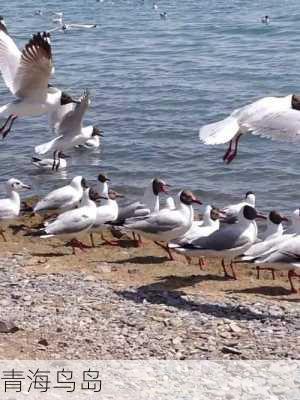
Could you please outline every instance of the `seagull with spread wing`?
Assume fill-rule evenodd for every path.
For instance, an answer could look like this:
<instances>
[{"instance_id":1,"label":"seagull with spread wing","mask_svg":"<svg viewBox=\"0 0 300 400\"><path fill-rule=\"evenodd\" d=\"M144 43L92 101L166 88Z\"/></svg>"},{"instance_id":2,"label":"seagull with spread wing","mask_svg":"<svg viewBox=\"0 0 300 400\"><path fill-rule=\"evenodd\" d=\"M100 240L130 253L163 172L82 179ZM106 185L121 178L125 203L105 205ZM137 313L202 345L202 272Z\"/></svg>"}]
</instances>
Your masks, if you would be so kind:
<instances>
[{"instance_id":1,"label":"seagull with spread wing","mask_svg":"<svg viewBox=\"0 0 300 400\"><path fill-rule=\"evenodd\" d=\"M238 144L242 135L249 132L255 135L269 138L273 140L296 142L300 142L300 96L292 94L284 97L265 97L241 108L235 110L226 118L218 122L206 125L200 128L199 133L199 138L204 144L211 145L224 144L229 142L229 146L223 158L226 163L230 163L237 155Z\"/></svg>"},{"instance_id":2,"label":"seagull with spread wing","mask_svg":"<svg viewBox=\"0 0 300 400\"><path fill-rule=\"evenodd\" d=\"M70 96L58 89L53 87L49 87L48 82L53 70L52 54L49 33L38 33L33 35L32 39L27 43L21 53L7 31L6 26L0 23L0 69L5 83L8 88L17 99L12 102L0 107L0 117L7 117L6 121L0 129L0 133L4 138L10 131L14 122L18 117L29 116L39 116L50 112L61 105L76 102Z\"/></svg>"},{"instance_id":3,"label":"seagull with spread wing","mask_svg":"<svg viewBox=\"0 0 300 400\"><path fill-rule=\"evenodd\" d=\"M56 132L58 136L50 141L35 147L35 152L40 155L45 154L49 152L53 152L53 169L55 168L56 156L59 152L63 152L76 146L84 144L89 139L95 136L102 136L100 129L94 126L83 127L83 117L88 108L90 103L89 92L86 90L80 100L76 107L65 114L60 122L56 124Z\"/></svg>"}]
</instances>

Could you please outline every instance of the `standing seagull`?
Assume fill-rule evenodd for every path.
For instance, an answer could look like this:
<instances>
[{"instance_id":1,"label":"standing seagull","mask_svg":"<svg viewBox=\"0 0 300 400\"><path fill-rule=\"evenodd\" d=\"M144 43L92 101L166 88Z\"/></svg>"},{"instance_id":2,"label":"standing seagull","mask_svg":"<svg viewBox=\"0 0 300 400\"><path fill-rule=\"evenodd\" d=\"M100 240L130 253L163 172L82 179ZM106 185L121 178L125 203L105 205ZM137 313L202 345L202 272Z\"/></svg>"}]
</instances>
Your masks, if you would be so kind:
<instances>
[{"instance_id":1,"label":"standing seagull","mask_svg":"<svg viewBox=\"0 0 300 400\"><path fill-rule=\"evenodd\" d=\"M257 218L266 218L258 213L253 207L246 205L241 209L237 223L216 231L207 237L201 237L188 244L184 244L176 248L176 251L191 257L199 257L207 255L212 255L221 254L223 257L227 255L231 258L245 252L257 239L257 226L255 220ZM230 265L232 272L232 277L227 273L224 258L221 263L226 277L236 278L232 262Z\"/></svg>"},{"instance_id":2,"label":"standing seagull","mask_svg":"<svg viewBox=\"0 0 300 400\"><path fill-rule=\"evenodd\" d=\"M116 219L116 224L124 223L126 219L137 217L141 217L146 216L154 212L158 212L160 207L159 196L160 193L167 193L167 189L170 185L165 182L159 178L153 178L150 183L144 190L143 198L139 201L137 201L126 206L120 207L117 220ZM133 231L133 237L139 246L142 242L140 235L136 236Z\"/></svg>"},{"instance_id":3,"label":"standing seagull","mask_svg":"<svg viewBox=\"0 0 300 400\"><path fill-rule=\"evenodd\" d=\"M113 222L117 219L118 215L118 204L116 200L119 196L119 198L124 196L114 191L110 191L105 195L101 195L100 198L104 200L98 208L97 206L96 218L94 223L90 230L90 236L92 247L95 247L95 244L93 236L93 232L99 232L103 233L103 232L107 227L106 223ZM102 238L106 244L114 245L118 244L111 241L107 240L102 236Z\"/></svg>"},{"instance_id":4,"label":"standing seagull","mask_svg":"<svg viewBox=\"0 0 300 400\"><path fill-rule=\"evenodd\" d=\"M86 90L80 101L76 106L74 110L72 110L65 114L56 129L58 136L50 141L35 147L35 152L40 155L46 154L51 151L53 152L53 169L59 167L59 164L55 165L57 154L66 150L85 143L89 139L95 136L102 136L101 132L98 128L91 126L83 127L83 117L90 103L89 92Z\"/></svg>"},{"instance_id":5,"label":"standing seagull","mask_svg":"<svg viewBox=\"0 0 300 400\"><path fill-rule=\"evenodd\" d=\"M72 98L54 87L48 87L48 82L53 70L52 55L50 41L50 36L47 32L34 34L32 39L28 42L21 53L14 42L8 34L6 28L3 31L3 24L0 24L0 68L5 84L17 99L12 102L0 107L0 117L8 116L4 124L0 129L0 133L4 138L10 131L14 122L18 117L29 116L39 116L47 113L64 104L75 102Z\"/></svg>"},{"instance_id":6,"label":"standing seagull","mask_svg":"<svg viewBox=\"0 0 300 400\"><path fill-rule=\"evenodd\" d=\"M199 138L204 144L211 145L223 144L229 142L229 146L223 158L224 161L229 164L237 155L238 144L240 139L243 134L250 133L275 140L283 141L296 142L300 142L300 97L293 94L283 97L265 97L241 108L237 109L230 114L230 116L221 121L203 126L199 131Z\"/></svg>"},{"instance_id":7,"label":"standing seagull","mask_svg":"<svg viewBox=\"0 0 300 400\"><path fill-rule=\"evenodd\" d=\"M226 214L226 216L223 220L223 222L229 223L233 223L237 222L237 219L239 214L241 210L245 205L249 205L253 207L255 207L256 198L254 193L250 191L248 191L245 195L245 196L244 200L238 203L232 204L227 206L223 208L222 209L221 211Z\"/></svg>"},{"instance_id":8,"label":"standing seagull","mask_svg":"<svg viewBox=\"0 0 300 400\"><path fill-rule=\"evenodd\" d=\"M78 205L82 197L83 193L83 187L85 187L85 180L81 176L77 176L72 179L69 185L60 188L52 191L42 199L38 202L34 208L35 213L45 212L53 210L59 211L63 211L71 209Z\"/></svg>"},{"instance_id":9,"label":"standing seagull","mask_svg":"<svg viewBox=\"0 0 300 400\"><path fill-rule=\"evenodd\" d=\"M220 210L213 206L207 205L204 212L202 221L194 220L191 227L185 234L171 242L168 245L171 250L172 246L176 252L177 245L181 246L182 245L191 243L196 240L200 238L207 237L220 228L220 223L219 218L221 214ZM200 257L199 260L199 265L201 269L205 263L204 258ZM191 264L191 258L188 256L186 256L187 261Z\"/></svg>"},{"instance_id":10,"label":"standing seagull","mask_svg":"<svg viewBox=\"0 0 300 400\"><path fill-rule=\"evenodd\" d=\"M88 231L95 221L96 215L96 204L90 198L89 192L90 190L84 181L83 183L84 189L81 203L78 208L66 211L47 223L46 223L44 228L37 231L26 234L26 236L38 236L45 238L56 236L70 237L74 238L69 243L73 250L73 254L75 254L75 248L77 247L84 251L84 249L88 247L75 238L74 237L81 233Z\"/></svg>"},{"instance_id":11,"label":"standing seagull","mask_svg":"<svg viewBox=\"0 0 300 400\"><path fill-rule=\"evenodd\" d=\"M176 209L172 210L165 208L157 212L152 213L145 217L129 219L124 225L127 229L140 234L154 241L158 245L164 248L168 253L171 260L174 260L168 246L161 245L160 241L167 242L167 243L179 237L188 231L192 225L194 214L192 203L203 204L194 195L192 192L183 190L179 193L176 199Z\"/></svg>"},{"instance_id":12,"label":"standing seagull","mask_svg":"<svg viewBox=\"0 0 300 400\"><path fill-rule=\"evenodd\" d=\"M20 196L18 192L27 189L31 189L30 186L26 185L17 179L11 178L5 184L8 197L4 199L0 199L0 220L7 220L15 218L19 216L21 204ZM4 241L7 241L3 230L0 230L0 234Z\"/></svg>"},{"instance_id":13,"label":"standing seagull","mask_svg":"<svg viewBox=\"0 0 300 400\"><path fill-rule=\"evenodd\" d=\"M248 261L250 262L271 249L278 244L282 243L286 240L294 236L294 234L284 234L284 230L282 222L288 222L288 219L277 212L273 210L269 213L268 220L267 230L265 234L265 238L263 241L255 243L244 253L239 256L237 256L237 260L240 260L244 262ZM260 270L267 270L272 272L273 281L275 278L275 273L273 268L256 266L257 274L257 279L260 279Z\"/></svg>"},{"instance_id":14,"label":"standing seagull","mask_svg":"<svg viewBox=\"0 0 300 400\"><path fill-rule=\"evenodd\" d=\"M272 249L263 254L252 259L251 261L257 264L271 264L273 269L279 263L278 269L288 269L288 277L291 287L291 291L294 293L298 293L293 284L292 278L296 277L300 278L300 274L295 272L295 270L300 271L300 236L298 235L285 240L281 241L281 243L277 243Z\"/></svg>"}]
</instances>

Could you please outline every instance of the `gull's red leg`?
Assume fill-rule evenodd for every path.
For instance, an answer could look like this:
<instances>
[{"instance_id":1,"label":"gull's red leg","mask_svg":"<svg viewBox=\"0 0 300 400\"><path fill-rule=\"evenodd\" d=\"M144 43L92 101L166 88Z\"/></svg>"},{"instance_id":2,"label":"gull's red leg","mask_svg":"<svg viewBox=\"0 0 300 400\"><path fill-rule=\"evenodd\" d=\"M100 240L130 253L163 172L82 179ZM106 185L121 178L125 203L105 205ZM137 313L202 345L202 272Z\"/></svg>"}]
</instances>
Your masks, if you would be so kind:
<instances>
[{"instance_id":1,"label":"gull's red leg","mask_svg":"<svg viewBox=\"0 0 300 400\"><path fill-rule=\"evenodd\" d=\"M226 161L227 157L228 157L232 150L232 139L229 144L229 146L226 152L223 157L223 161Z\"/></svg>"},{"instance_id":2,"label":"gull's red leg","mask_svg":"<svg viewBox=\"0 0 300 400\"><path fill-rule=\"evenodd\" d=\"M260 267L258 266L256 268L257 274L257 278L259 281L260 277Z\"/></svg>"},{"instance_id":3,"label":"gull's red leg","mask_svg":"<svg viewBox=\"0 0 300 400\"><path fill-rule=\"evenodd\" d=\"M12 114L12 115L9 116L2 127L0 128L0 132L2 135L3 139L5 138L10 131L15 120L18 118L17 115ZM8 124L8 128L7 126Z\"/></svg>"},{"instance_id":4,"label":"gull's red leg","mask_svg":"<svg viewBox=\"0 0 300 400\"><path fill-rule=\"evenodd\" d=\"M156 241L154 241L154 243L163 249L167 252L171 261L174 261L174 258L168 245L166 245L166 246L161 243L160 243Z\"/></svg>"},{"instance_id":5,"label":"gull's red leg","mask_svg":"<svg viewBox=\"0 0 300 400\"><path fill-rule=\"evenodd\" d=\"M236 157L238 148L238 144L240 139L242 135L243 134L240 134L236 137L234 145L234 150L228 154L226 159L225 160L227 164L231 163L232 160Z\"/></svg>"},{"instance_id":6,"label":"gull's red leg","mask_svg":"<svg viewBox=\"0 0 300 400\"><path fill-rule=\"evenodd\" d=\"M295 273L295 271L293 270L289 270L288 274L288 278L290 283L292 293L297 293L297 291L294 286L293 284L292 277L296 277L300 278L300 275Z\"/></svg>"}]
</instances>

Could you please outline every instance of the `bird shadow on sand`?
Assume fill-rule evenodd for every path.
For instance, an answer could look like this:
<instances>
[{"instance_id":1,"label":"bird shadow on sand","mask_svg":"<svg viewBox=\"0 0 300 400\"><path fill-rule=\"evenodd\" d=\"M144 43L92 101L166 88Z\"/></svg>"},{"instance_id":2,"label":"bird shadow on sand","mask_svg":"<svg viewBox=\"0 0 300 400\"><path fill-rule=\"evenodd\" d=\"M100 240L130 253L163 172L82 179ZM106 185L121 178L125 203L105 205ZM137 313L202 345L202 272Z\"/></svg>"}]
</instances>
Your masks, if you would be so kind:
<instances>
[{"instance_id":1,"label":"bird shadow on sand","mask_svg":"<svg viewBox=\"0 0 300 400\"><path fill-rule=\"evenodd\" d=\"M267 296L284 296L289 295L291 294L291 290L285 288L280 286L257 286L259 287L254 287L242 289L233 289L224 291L227 293L234 294L257 294Z\"/></svg>"},{"instance_id":2,"label":"bird shadow on sand","mask_svg":"<svg viewBox=\"0 0 300 400\"><path fill-rule=\"evenodd\" d=\"M176 290L180 287L189 286L198 282L205 280L208 276L181 277L179 280L171 276L169 277L165 277L158 282L141 286L133 290L128 290L116 291L116 294L129 301L132 301L139 304L142 303L147 302L151 304L159 304L177 308L179 310L194 312L197 312L218 318L226 318L232 320L259 320L264 321L270 319L281 319L281 317L275 316L268 314L263 314L259 311L256 313L251 306L247 305L226 304L223 300L221 303L212 302L208 303L201 298L198 300L193 300L186 297L186 293L182 291Z\"/></svg>"},{"instance_id":3,"label":"bird shadow on sand","mask_svg":"<svg viewBox=\"0 0 300 400\"><path fill-rule=\"evenodd\" d=\"M11 229L12 233L14 236L22 232L27 232L30 228L30 227L24 224L17 225L11 224L7 227L10 229Z\"/></svg>"},{"instance_id":4,"label":"bird shadow on sand","mask_svg":"<svg viewBox=\"0 0 300 400\"><path fill-rule=\"evenodd\" d=\"M35 252L31 253L31 256L36 257L44 257L48 258L57 257L61 257L65 256L70 255L69 253L57 252L50 252L44 251L46 252Z\"/></svg>"},{"instance_id":5,"label":"bird shadow on sand","mask_svg":"<svg viewBox=\"0 0 300 400\"><path fill-rule=\"evenodd\" d=\"M163 256L136 256L138 257L133 257L126 259L112 261L109 263L116 264L124 264L128 263L141 264L160 264L170 260L168 259L170 258Z\"/></svg>"}]
</instances>

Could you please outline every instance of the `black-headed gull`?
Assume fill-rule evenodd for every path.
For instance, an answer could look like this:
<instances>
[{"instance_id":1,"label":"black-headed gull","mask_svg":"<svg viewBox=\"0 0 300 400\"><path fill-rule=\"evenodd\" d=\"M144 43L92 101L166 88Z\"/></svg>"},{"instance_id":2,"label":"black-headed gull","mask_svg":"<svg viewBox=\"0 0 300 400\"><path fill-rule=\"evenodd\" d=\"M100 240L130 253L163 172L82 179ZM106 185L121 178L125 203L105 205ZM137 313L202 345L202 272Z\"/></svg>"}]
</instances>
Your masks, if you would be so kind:
<instances>
[{"instance_id":1,"label":"black-headed gull","mask_svg":"<svg viewBox=\"0 0 300 400\"><path fill-rule=\"evenodd\" d=\"M150 183L145 189L143 196L141 200L119 208L118 222L124 222L125 220L130 218L146 216L154 212L158 212L160 207L159 202L159 193L166 193L169 186L166 182L159 178L153 178Z\"/></svg>"},{"instance_id":2,"label":"black-headed gull","mask_svg":"<svg viewBox=\"0 0 300 400\"><path fill-rule=\"evenodd\" d=\"M83 144L79 145L79 147L89 149L95 149L99 148L101 143L100 140L100 136L93 136L92 138L85 140L87 141Z\"/></svg>"},{"instance_id":3,"label":"black-headed gull","mask_svg":"<svg viewBox=\"0 0 300 400\"><path fill-rule=\"evenodd\" d=\"M278 212L276 210L272 210L268 216L266 233L265 231L264 236L264 241L271 240L275 238L280 237L283 235L284 229L283 223L289 221L287 217L282 215Z\"/></svg>"},{"instance_id":4,"label":"black-headed gull","mask_svg":"<svg viewBox=\"0 0 300 400\"><path fill-rule=\"evenodd\" d=\"M6 220L13 219L19 216L20 213L21 203L19 192L23 190L27 190L31 189L31 187L23 183L19 180L14 178L10 178L5 184L6 191L8 197L0 200L0 220ZM0 234L5 242L7 241L5 236L3 230L0 229Z\"/></svg>"},{"instance_id":5,"label":"black-headed gull","mask_svg":"<svg viewBox=\"0 0 300 400\"><path fill-rule=\"evenodd\" d=\"M55 28L51 29L47 32L53 32L58 31L60 30L64 32L71 29L85 29L96 28L98 24L93 23L89 24L85 23L67 23L65 22L63 12L55 12L57 13L53 13L57 16L53 21L55 23L59 25Z\"/></svg>"},{"instance_id":6,"label":"black-headed gull","mask_svg":"<svg viewBox=\"0 0 300 400\"><path fill-rule=\"evenodd\" d=\"M17 100L0 107L0 117L7 117L6 121L0 129L0 133L4 137L9 133L15 120L19 117L28 116L39 116L45 114L58 107L67 103L76 102L70 96L56 88L48 87L48 82L53 70L52 56L50 40L50 35L44 32L35 34L26 45L21 53L14 42L8 34L2 29L0 24L0 69L5 83Z\"/></svg>"},{"instance_id":7,"label":"black-headed gull","mask_svg":"<svg viewBox=\"0 0 300 400\"><path fill-rule=\"evenodd\" d=\"M73 250L73 254L75 254L75 248L77 247L84 251L84 249L88 247L76 239L74 239L74 236L88 231L94 224L96 216L96 203L90 199L89 190L84 180L83 184L84 188L82 198L79 207L75 209L67 211L61 214L54 219L46 223L44 228L37 231L25 234L31 236L38 236L42 238L47 238L55 236L69 237L73 238L70 242Z\"/></svg>"},{"instance_id":8,"label":"black-headed gull","mask_svg":"<svg viewBox=\"0 0 300 400\"><path fill-rule=\"evenodd\" d=\"M204 211L202 220L194 220L191 227L185 234L169 243L169 248L175 250L182 245L192 243L196 240L200 238L207 237L220 228L220 222L219 218L221 213L219 209L210 205L207 205ZM204 261L202 257L198 259L200 268L204 265ZM191 263L191 258L187 256L187 260Z\"/></svg>"},{"instance_id":9,"label":"black-headed gull","mask_svg":"<svg viewBox=\"0 0 300 400\"><path fill-rule=\"evenodd\" d=\"M271 265L272 269L284 269L288 270L288 276L291 287L291 292L297 293L297 292L293 284L292 278L296 277L300 278L300 274L295 272L295 270L300 271L300 235L296 235L285 240L283 240L277 243L270 249L265 253L250 260L256 264L267 266L267 265Z\"/></svg>"},{"instance_id":10,"label":"black-headed gull","mask_svg":"<svg viewBox=\"0 0 300 400\"><path fill-rule=\"evenodd\" d=\"M226 217L223 218L223 222L232 223L237 222L237 219L239 214L241 210L245 205L249 205L253 207L255 207L256 198L254 193L250 191L249 191L245 194L245 198L241 202L233 204L226 206L221 209L222 213L226 214Z\"/></svg>"},{"instance_id":11,"label":"black-headed gull","mask_svg":"<svg viewBox=\"0 0 300 400\"><path fill-rule=\"evenodd\" d=\"M57 154L72 148L78 145L83 144L89 139L95 136L102 136L101 130L94 126L83 127L83 117L89 106L90 102L88 90L87 90L73 110L70 111L65 114L60 122L56 127L56 129L58 136L50 141L35 147L35 152L40 155L45 154L49 152L53 152L53 170Z\"/></svg>"},{"instance_id":12,"label":"black-headed gull","mask_svg":"<svg viewBox=\"0 0 300 400\"><path fill-rule=\"evenodd\" d=\"M35 213L45 212L54 210L59 212L71 209L78 205L82 197L83 193L83 187L85 184L85 180L81 176L77 176L72 179L69 185L67 185L52 191L42 199L38 202L34 208Z\"/></svg>"},{"instance_id":13,"label":"black-headed gull","mask_svg":"<svg viewBox=\"0 0 300 400\"><path fill-rule=\"evenodd\" d=\"M146 216L154 212L158 212L160 208L159 195L161 193L167 193L169 185L166 182L159 178L153 178L148 186L144 190L143 198L139 201L134 202L122 207L119 207L119 213L115 224L123 224L126 219L137 217L141 217ZM133 232L133 237L139 246L142 242L140 235L136 236L135 232Z\"/></svg>"},{"instance_id":14,"label":"black-headed gull","mask_svg":"<svg viewBox=\"0 0 300 400\"><path fill-rule=\"evenodd\" d=\"M153 212L147 216L138 218L133 218L126 221L124 227L129 230L137 233L148 238L165 249L172 260L173 258L168 246L163 246L158 242L169 242L181 236L191 228L193 220L194 214L192 203L202 204L192 192L184 190L179 193L176 198L176 209L172 210L165 208L157 212Z\"/></svg>"},{"instance_id":15,"label":"black-headed gull","mask_svg":"<svg viewBox=\"0 0 300 400\"><path fill-rule=\"evenodd\" d=\"M267 226L267 230L265 233L265 240L252 244L248 250L242 254L236 257L236 261L240 260L245 262L248 261L250 262L261 255L267 252L275 246L285 240L290 238L294 236L294 234L284 234L283 222L288 222L288 218L274 210L269 213ZM271 270L273 278L275 280L274 269L270 268L265 268L258 266L256 266L258 280L260 276L260 270Z\"/></svg>"},{"instance_id":16,"label":"black-headed gull","mask_svg":"<svg viewBox=\"0 0 300 400\"><path fill-rule=\"evenodd\" d=\"M43 159L35 157L32 157L32 161L31 161L34 166L41 170L48 171L52 170L53 172L53 159L45 158ZM66 158L70 157L60 152L58 155L57 159L55 160L54 169L56 171L64 169L68 168L67 167L67 162Z\"/></svg>"},{"instance_id":17,"label":"black-headed gull","mask_svg":"<svg viewBox=\"0 0 300 400\"><path fill-rule=\"evenodd\" d=\"M107 197L109 190L109 185L110 179L105 175L101 173L100 173L97 178L97 192L99 196Z\"/></svg>"},{"instance_id":18,"label":"black-headed gull","mask_svg":"<svg viewBox=\"0 0 300 400\"><path fill-rule=\"evenodd\" d=\"M209 236L197 239L189 243L184 244L176 248L176 251L191 257L199 257L209 255L222 255L223 257L228 256L231 258L245 252L257 239L257 226L255 220L257 218L265 218L264 216L258 213L254 207L247 205L245 205L240 211L238 218L238 223L230 225L214 232ZM225 276L229 276L226 270L224 258L222 264ZM236 277L232 262L230 265L234 280Z\"/></svg>"},{"instance_id":19,"label":"black-headed gull","mask_svg":"<svg viewBox=\"0 0 300 400\"><path fill-rule=\"evenodd\" d=\"M111 245L115 245L116 243L106 240L103 236L103 232L107 227L107 223L113 222L117 219L118 215L118 204L116 199L124 196L110 189L107 194L103 194L99 196L101 200L101 205L97 207L95 223L93 225L90 230L90 236L92 247L95 247L95 244L93 236L93 232L102 234L102 238L104 242Z\"/></svg>"},{"instance_id":20,"label":"black-headed gull","mask_svg":"<svg viewBox=\"0 0 300 400\"><path fill-rule=\"evenodd\" d=\"M270 22L270 17L267 15L263 17L262 16L261 21L262 23L268 25Z\"/></svg>"},{"instance_id":21,"label":"black-headed gull","mask_svg":"<svg viewBox=\"0 0 300 400\"><path fill-rule=\"evenodd\" d=\"M239 140L243 134L250 133L275 140L294 142L299 142L300 138L300 97L293 94L283 97L266 97L247 105L232 112L230 116L221 121L203 126L199 131L199 137L202 142L208 145L224 144L229 142L229 146L223 158L225 162L229 163L236 157Z\"/></svg>"}]
</instances>

